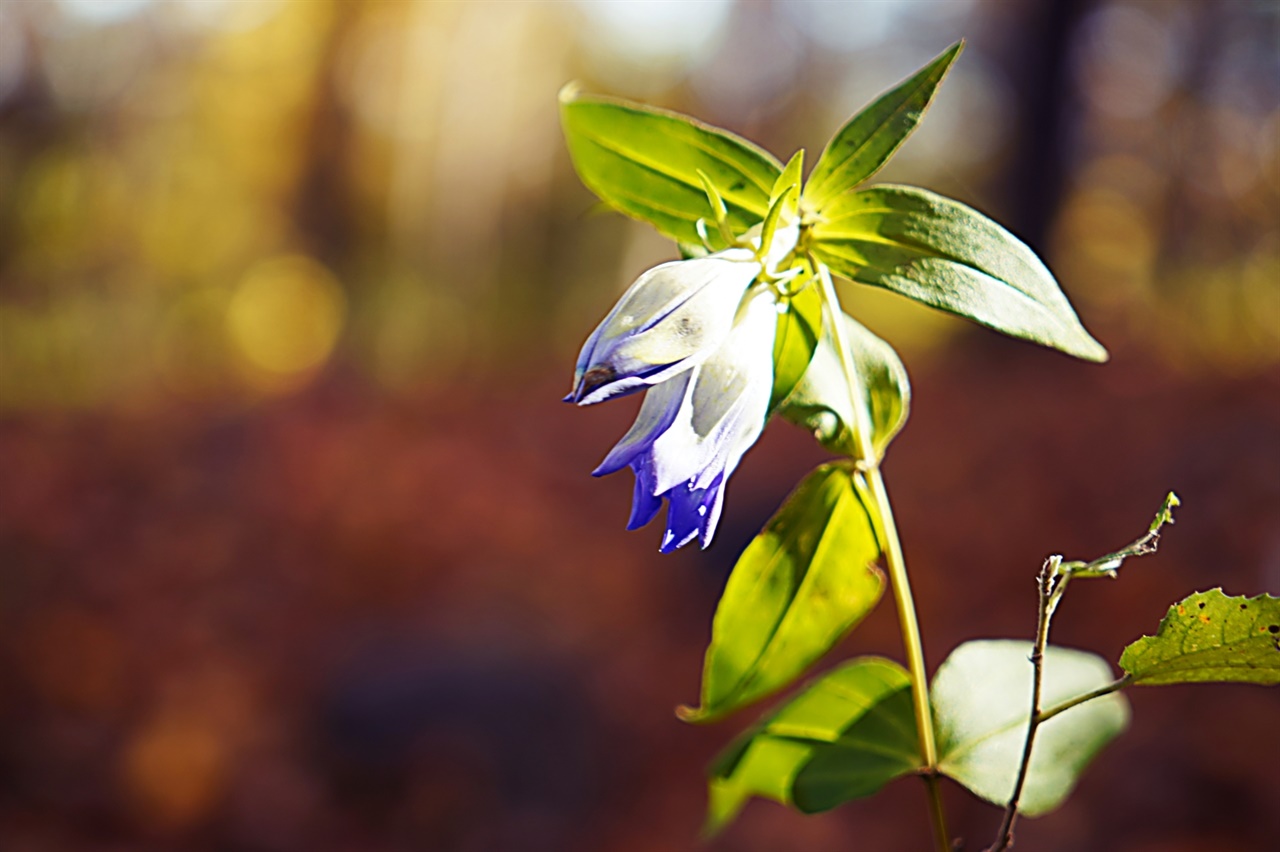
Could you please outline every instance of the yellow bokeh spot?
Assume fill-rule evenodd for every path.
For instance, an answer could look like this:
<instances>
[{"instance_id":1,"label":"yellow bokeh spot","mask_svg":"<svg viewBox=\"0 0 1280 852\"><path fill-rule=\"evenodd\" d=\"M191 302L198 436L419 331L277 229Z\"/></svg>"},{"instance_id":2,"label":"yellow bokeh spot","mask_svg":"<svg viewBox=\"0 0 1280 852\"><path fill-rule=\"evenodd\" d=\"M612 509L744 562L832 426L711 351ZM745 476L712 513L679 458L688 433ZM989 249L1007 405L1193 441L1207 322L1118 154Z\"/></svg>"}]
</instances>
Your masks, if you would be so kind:
<instances>
[{"instance_id":1,"label":"yellow bokeh spot","mask_svg":"<svg viewBox=\"0 0 1280 852\"><path fill-rule=\"evenodd\" d=\"M308 257L291 255L276 257L260 262L249 270L233 294L226 315L229 337L244 361L248 378L257 385L268 386L312 372L324 363L331 353L342 328L346 311L346 302L340 285L326 269Z\"/></svg>"}]
</instances>

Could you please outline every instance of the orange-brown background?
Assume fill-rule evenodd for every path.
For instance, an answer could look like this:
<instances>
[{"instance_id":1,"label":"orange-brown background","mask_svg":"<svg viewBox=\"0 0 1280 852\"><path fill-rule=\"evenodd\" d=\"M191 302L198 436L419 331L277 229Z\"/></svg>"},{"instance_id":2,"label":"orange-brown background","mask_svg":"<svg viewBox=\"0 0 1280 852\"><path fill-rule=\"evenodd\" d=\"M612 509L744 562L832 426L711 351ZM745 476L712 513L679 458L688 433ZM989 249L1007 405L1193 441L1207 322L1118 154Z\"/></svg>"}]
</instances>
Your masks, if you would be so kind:
<instances>
[{"instance_id":1,"label":"orange-brown background","mask_svg":"<svg viewBox=\"0 0 1280 852\"><path fill-rule=\"evenodd\" d=\"M849 308L900 347L915 382L914 415L886 462L933 666L966 638L1030 635L1036 571L1047 553L1092 557L1134 537L1170 487L1186 502L1159 555L1127 565L1121 580L1075 586L1058 617L1056 640L1113 657L1192 589L1280 593L1280 90L1276 8L1268 3L967 0L827 3L417 2L59 0L0 6L0 850L51 850L695 850L705 762L754 712L712 729L681 725L671 708L694 698L714 601L738 551L821 453L794 427L774 424L735 476L715 546L660 558L657 529L624 533L631 482L586 476L632 417L635 400L580 411L560 403L578 344L631 278L673 251L644 226L592 211L562 149L554 95L565 81L690 112L810 161L847 115L963 34L970 43L919 132L881 178L923 184L992 213L1043 252L1113 361L1093 367L863 289L848 289ZM1208 686L1134 692L1134 726L1100 757L1062 811L1022 825L1018 847L1037 850L1264 850L1280 835L1280 694L1252 686ZM921 790L908 778L877 797L813 819L757 803L711 848L729 850L918 850L928 845ZM954 831L980 849L994 831L997 811L948 785ZM840 649L901 657L888 600Z\"/></svg>"}]
</instances>

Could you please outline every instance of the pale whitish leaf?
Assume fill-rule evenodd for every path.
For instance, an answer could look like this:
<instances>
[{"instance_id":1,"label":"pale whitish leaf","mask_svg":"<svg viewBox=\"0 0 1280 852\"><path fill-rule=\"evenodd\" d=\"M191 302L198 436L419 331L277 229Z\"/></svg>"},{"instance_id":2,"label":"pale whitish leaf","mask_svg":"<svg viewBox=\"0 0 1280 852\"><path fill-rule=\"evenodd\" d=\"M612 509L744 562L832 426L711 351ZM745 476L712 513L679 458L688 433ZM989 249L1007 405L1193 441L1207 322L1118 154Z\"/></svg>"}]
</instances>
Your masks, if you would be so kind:
<instances>
[{"instance_id":1,"label":"pale whitish leaf","mask_svg":"<svg viewBox=\"0 0 1280 852\"><path fill-rule=\"evenodd\" d=\"M931 688L941 772L990 802L1006 804L1013 790L1022 755L1030 712L1033 672L1030 640L979 640L960 645L938 669ZM1054 809L1065 799L1094 755L1124 729L1129 719L1128 703L1115 692L1083 703L1051 718L1039 726L1019 809L1026 815L1035 816ZM1110 667L1100 656L1081 651L1049 646L1044 655L1042 706L1046 708L1105 686L1115 680Z\"/></svg>"}]
</instances>

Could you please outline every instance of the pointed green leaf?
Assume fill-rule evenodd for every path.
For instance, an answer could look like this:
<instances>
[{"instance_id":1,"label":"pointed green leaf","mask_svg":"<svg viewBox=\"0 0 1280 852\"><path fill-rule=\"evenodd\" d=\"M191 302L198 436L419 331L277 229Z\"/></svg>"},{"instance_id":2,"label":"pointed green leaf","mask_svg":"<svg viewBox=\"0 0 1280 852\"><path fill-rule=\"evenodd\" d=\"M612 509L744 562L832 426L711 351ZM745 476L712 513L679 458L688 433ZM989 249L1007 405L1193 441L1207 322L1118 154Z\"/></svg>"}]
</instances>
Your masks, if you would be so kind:
<instances>
[{"instance_id":1,"label":"pointed green leaf","mask_svg":"<svg viewBox=\"0 0 1280 852\"><path fill-rule=\"evenodd\" d=\"M774 345L774 382L769 411L773 411L791 394L807 371L817 348L822 326L822 301L819 289L815 286L808 286L781 302Z\"/></svg>"},{"instance_id":2,"label":"pointed green leaf","mask_svg":"<svg viewBox=\"0 0 1280 852\"><path fill-rule=\"evenodd\" d=\"M871 564L880 552L864 497L866 487L861 476L842 463L820 466L804 480L742 554L729 579L713 620L712 640L705 655L700 708L680 708L685 721L702 722L718 718L787 686L845 635L878 601L884 589L884 575Z\"/></svg>"},{"instance_id":3,"label":"pointed green leaf","mask_svg":"<svg viewBox=\"0 0 1280 852\"><path fill-rule=\"evenodd\" d=\"M820 210L832 199L865 181L877 172L912 132L921 119L943 78L963 48L963 42L957 42L909 78L883 95L856 115L833 137L817 163L804 192L806 207Z\"/></svg>"},{"instance_id":4,"label":"pointed green leaf","mask_svg":"<svg viewBox=\"0 0 1280 852\"><path fill-rule=\"evenodd\" d=\"M781 212L785 220L789 221L795 218L798 212L799 190L802 180L802 174L805 149L800 149L791 158L777 179L771 191L771 204L793 189L797 190L788 200Z\"/></svg>"},{"instance_id":5,"label":"pointed green leaf","mask_svg":"<svg viewBox=\"0 0 1280 852\"><path fill-rule=\"evenodd\" d=\"M902 667L889 660L868 657L850 661L817 679L791 701L736 739L710 768L708 832L716 832L730 822L750 796L770 798L808 813L826 810L853 799L872 795L891 780L919 769L921 764L910 693L910 677Z\"/></svg>"},{"instance_id":6,"label":"pointed green leaf","mask_svg":"<svg viewBox=\"0 0 1280 852\"><path fill-rule=\"evenodd\" d=\"M1194 594L1170 608L1154 636L1144 636L1126 647L1120 659L1120 665L1131 677L1134 684L1149 685L1191 682L1238 682L1271 685L1280 683L1280 597L1262 594L1252 598L1226 596L1220 588Z\"/></svg>"},{"instance_id":7,"label":"pointed green leaf","mask_svg":"<svg viewBox=\"0 0 1280 852\"><path fill-rule=\"evenodd\" d=\"M1103 361L1107 351L1084 329L1051 273L1030 248L992 220L959 202L914 187L882 185L843 195L825 209L813 232L813 252L834 271L852 280L893 290L923 303L964 316L1009 335L1030 340L1088 360Z\"/></svg>"},{"instance_id":8,"label":"pointed green leaf","mask_svg":"<svg viewBox=\"0 0 1280 852\"><path fill-rule=\"evenodd\" d=\"M1004 805L1011 795L1024 746L1031 699L1033 669L1029 658L1033 644L1020 640L981 640L961 644L938 669L931 688L939 753L939 770L988 801ZM1030 817L1055 809L1065 799L1094 755L1126 727L1129 716L1128 703L1120 694L1114 693L1088 701L1052 717L1039 726L1019 809ZM1049 707L1111 683L1115 679L1107 662L1092 653L1051 646L1045 650L1042 707Z\"/></svg>"},{"instance_id":9,"label":"pointed green leaf","mask_svg":"<svg viewBox=\"0 0 1280 852\"><path fill-rule=\"evenodd\" d=\"M726 205L728 225L738 235L762 220L769 209L770 192L783 167L773 156L746 140L683 115L625 101L581 94L568 87L560 95L562 124L573 163L584 184L609 205L628 215L649 222L672 239L689 244L701 243L695 225L699 218L715 223L715 214L698 173L704 172Z\"/></svg>"},{"instance_id":10,"label":"pointed green leaf","mask_svg":"<svg viewBox=\"0 0 1280 852\"><path fill-rule=\"evenodd\" d=\"M789 206L794 206L794 200L797 193L797 189L794 185L787 188L772 202L761 228L759 255L766 258L770 252L774 235L782 219L782 212Z\"/></svg>"},{"instance_id":11,"label":"pointed green leaf","mask_svg":"<svg viewBox=\"0 0 1280 852\"><path fill-rule=\"evenodd\" d=\"M854 457L859 453L856 424L842 366L834 344L825 334L805 374L781 409L783 417L811 431L822 445L831 451ZM846 337L861 386L861 397L868 406L870 421L873 427L872 442L878 457L882 457L888 445L905 423L909 412L910 388L905 367L891 346L849 316L842 313Z\"/></svg>"}]
</instances>

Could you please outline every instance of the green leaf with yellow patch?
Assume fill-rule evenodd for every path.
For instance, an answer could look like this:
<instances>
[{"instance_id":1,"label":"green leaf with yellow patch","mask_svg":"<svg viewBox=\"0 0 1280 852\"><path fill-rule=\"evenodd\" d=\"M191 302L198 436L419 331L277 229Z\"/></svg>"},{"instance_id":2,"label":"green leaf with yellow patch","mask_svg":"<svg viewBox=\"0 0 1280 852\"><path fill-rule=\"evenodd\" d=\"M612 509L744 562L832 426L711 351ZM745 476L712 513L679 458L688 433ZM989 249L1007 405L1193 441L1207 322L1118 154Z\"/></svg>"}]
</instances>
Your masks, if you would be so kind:
<instances>
[{"instance_id":1,"label":"green leaf with yellow patch","mask_svg":"<svg viewBox=\"0 0 1280 852\"><path fill-rule=\"evenodd\" d=\"M1280 683L1280 598L1265 593L1254 597L1228 596L1218 589L1193 594L1170 608L1154 636L1144 636L1126 647L1119 663L1136 686L1195 682L1234 682L1270 685Z\"/></svg>"}]
</instances>

